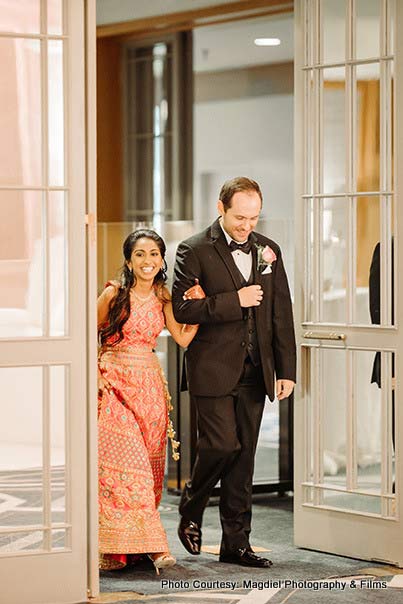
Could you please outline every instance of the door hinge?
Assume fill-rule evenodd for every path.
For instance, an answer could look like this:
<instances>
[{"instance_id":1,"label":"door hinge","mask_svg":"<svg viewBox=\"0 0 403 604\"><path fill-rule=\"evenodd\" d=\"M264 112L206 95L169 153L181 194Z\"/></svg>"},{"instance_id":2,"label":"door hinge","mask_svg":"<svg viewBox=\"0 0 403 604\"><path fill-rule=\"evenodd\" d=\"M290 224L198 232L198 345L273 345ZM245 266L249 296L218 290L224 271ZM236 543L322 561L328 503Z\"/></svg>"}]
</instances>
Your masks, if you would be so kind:
<instances>
[{"instance_id":1,"label":"door hinge","mask_svg":"<svg viewBox=\"0 0 403 604\"><path fill-rule=\"evenodd\" d=\"M87 213L85 216L85 224L87 225L88 229L88 235L89 241L91 245L95 244L96 240L96 216L94 212L90 212L92 213Z\"/></svg>"}]
</instances>

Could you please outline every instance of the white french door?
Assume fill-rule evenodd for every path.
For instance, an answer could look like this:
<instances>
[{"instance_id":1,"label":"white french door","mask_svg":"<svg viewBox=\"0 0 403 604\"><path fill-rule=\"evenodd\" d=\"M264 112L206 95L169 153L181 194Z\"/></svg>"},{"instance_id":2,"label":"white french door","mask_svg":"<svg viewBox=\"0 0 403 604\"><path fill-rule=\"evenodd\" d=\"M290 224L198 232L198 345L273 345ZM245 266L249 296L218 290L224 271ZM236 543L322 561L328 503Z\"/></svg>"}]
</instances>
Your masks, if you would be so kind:
<instances>
[{"instance_id":1,"label":"white french door","mask_svg":"<svg viewBox=\"0 0 403 604\"><path fill-rule=\"evenodd\" d=\"M62 604L85 601L87 592L87 344L86 206L85 8L85 0L23 0L1 3L0 24L1 97L0 102L0 271L2 287L0 293L0 380L1 386L0 469L0 600L9 604Z\"/></svg>"},{"instance_id":2,"label":"white french door","mask_svg":"<svg viewBox=\"0 0 403 604\"><path fill-rule=\"evenodd\" d=\"M295 41L297 241L300 252L297 256L296 317L299 343L300 377L295 410L295 544L299 546L364 559L381 560L403 567L402 480L401 450L403 439L403 417L400 404L403 342L401 321L403 306L398 267L402 265L403 216L401 207L402 157L402 71L403 47L397 35L403 24L403 3L389 0L299 0L295 4Z\"/></svg>"}]
</instances>

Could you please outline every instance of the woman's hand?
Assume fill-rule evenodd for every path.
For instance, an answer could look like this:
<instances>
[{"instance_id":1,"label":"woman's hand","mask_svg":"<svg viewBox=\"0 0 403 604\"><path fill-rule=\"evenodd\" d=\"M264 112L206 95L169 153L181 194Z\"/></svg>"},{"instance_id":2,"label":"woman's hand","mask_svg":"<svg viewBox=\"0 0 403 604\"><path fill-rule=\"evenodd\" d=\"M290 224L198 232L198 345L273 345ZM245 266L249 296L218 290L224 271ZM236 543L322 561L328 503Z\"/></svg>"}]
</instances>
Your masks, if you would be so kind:
<instances>
[{"instance_id":1,"label":"woman's hand","mask_svg":"<svg viewBox=\"0 0 403 604\"><path fill-rule=\"evenodd\" d=\"M206 295L204 291L200 285L198 278L195 278L195 283L192 287L185 291L183 295L183 300L189 300L202 299L206 297ZM185 333L190 333L194 332L194 336L198 329L199 325L192 325L184 324L182 330Z\"/></svg>"},{"instance_id":2,"label":"woman's hand","mask_svg":"<svg viewBox=\"0 0 403 604\"><path fill-rule=\"evenodd\" d=\"M198 278L195 278L195 285L194 285L184 292L183 297L184 300L187 300L202 299L206 297L206 295L204 291L200 285L199 282Z\"/></svg>"},{"instance_id":3,"label":"woman's hand","mask_svg":"<svg viewBox=\"0 0 403 604\"><path fill-rule=\"evenodd\" d=\"M99 367L98 368L98 396L101 397L102 397L103 391L106 387L107 385L105 380Z\"/></svg>"}]
</instances>

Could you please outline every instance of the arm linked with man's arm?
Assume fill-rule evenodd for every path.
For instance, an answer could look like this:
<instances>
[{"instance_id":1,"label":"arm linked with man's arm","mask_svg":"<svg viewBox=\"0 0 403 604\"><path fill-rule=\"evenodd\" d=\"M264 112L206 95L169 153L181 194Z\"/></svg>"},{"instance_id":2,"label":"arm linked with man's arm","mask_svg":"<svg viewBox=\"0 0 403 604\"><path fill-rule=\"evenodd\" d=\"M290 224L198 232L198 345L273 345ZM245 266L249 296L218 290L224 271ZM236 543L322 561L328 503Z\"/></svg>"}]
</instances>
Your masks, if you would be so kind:
<instances>
[{"instance_id":1,"label":"arm linked with man's arm","mask_svg":"<svg viewBox=\"0 0 403 604\"><path fill-rule=\"evenodd\" d=\"M219 323L230 321L234 321L242 319L242 310L239 301L237 290L226 292L218 293L199 300L183 300L183 296L184 292L195 284L195 278L199 279L201 287L205 287L202 279L200 262L193 248L189 245L185 243L181 243L178 247L176 258L172 291L172 301L174 314L175 318L178 322L190 324Z\"/></svg>"},{"instance_id":2,"label":"arm linked with man's arm","mask_svg":"<svg viewBox=\"0 0 403 604\"><path fill-rule=\"evenodd\" d=\"M287 379L296 382L296 349L293 317L291 297L287 278L282 259L280 249L277 258L274 277L273 326L273 349L275 361L275 370L277 379Z\"/></svg>"}]
</instances>

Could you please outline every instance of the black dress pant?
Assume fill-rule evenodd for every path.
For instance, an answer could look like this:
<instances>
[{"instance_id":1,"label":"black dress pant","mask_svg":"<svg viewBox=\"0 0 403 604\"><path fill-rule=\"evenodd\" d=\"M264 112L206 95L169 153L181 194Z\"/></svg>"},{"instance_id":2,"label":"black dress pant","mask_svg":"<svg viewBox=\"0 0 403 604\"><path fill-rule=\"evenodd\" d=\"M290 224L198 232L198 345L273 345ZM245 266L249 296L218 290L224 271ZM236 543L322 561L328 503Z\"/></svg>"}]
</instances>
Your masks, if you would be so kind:
<instances>
[{"instance_id":1,"label":"black dress pant","mask_svg":"<svg viewBox=\"0 0 403 604\"><path fill-rule=\"evenodd\" d=\"M201 524L204 510L213 488L221 479L220 502L220 517L223 533L221 545L221 553L228 553L239 548L250 547L249 538L251 527L252 485L255 453L264 406L265 390L261 368L253 365L248 358L245 362L243 373L235 389L225 397L194 397L197 409L198 423L198 439L197 454L190 482L185 486L179 508L180 516Z\"/></svg>"}]
</instances>

